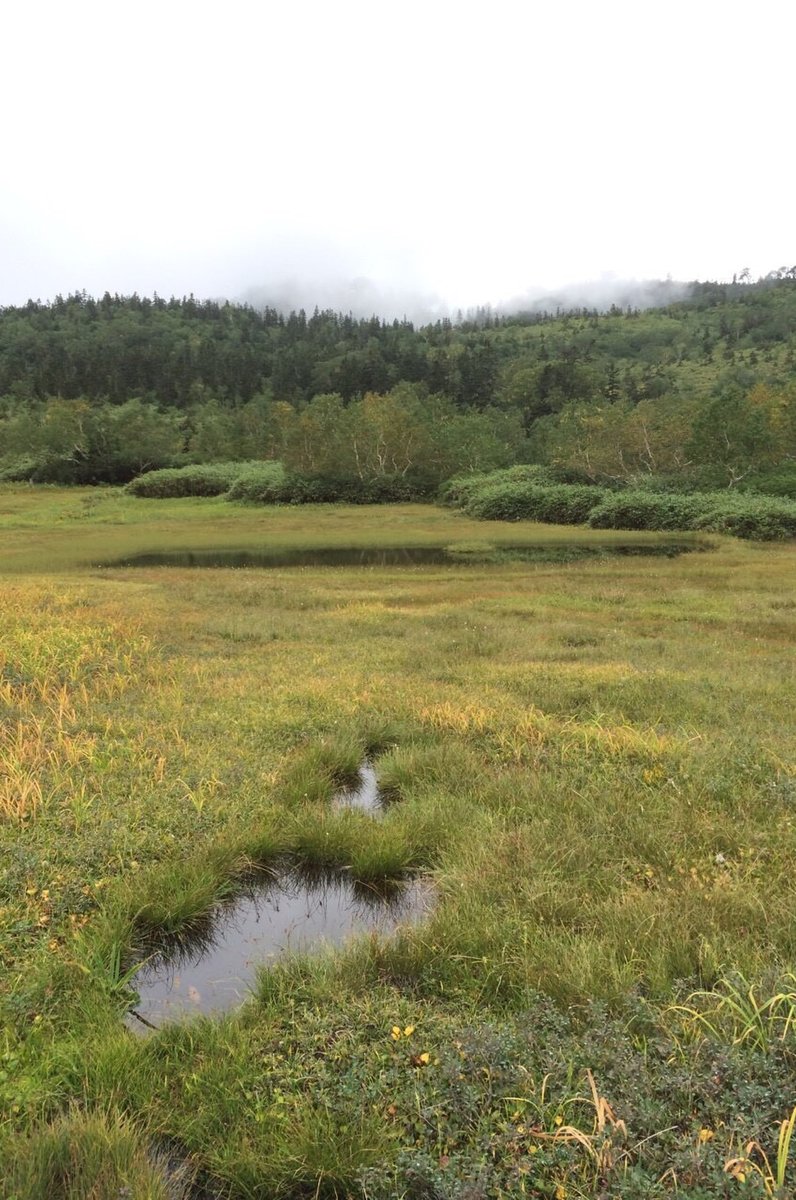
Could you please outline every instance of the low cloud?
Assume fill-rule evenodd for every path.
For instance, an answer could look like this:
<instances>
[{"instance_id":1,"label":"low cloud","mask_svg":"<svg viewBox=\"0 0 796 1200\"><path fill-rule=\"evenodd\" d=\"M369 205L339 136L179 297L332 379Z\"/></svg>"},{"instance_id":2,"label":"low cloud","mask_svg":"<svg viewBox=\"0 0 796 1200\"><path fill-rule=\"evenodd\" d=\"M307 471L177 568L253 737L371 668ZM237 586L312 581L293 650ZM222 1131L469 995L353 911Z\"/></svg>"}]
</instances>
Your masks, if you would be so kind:
<instances>
[{"instance_id":1,"label":"low cloud","mask_svg":"<svg viewBox=\"0 0 796 1200\"><path fill-rule=\"evenodd\" d=\"M315 308L350 314L357 318L377 317L389 320L406 318L417 324L431 323L443 318L455 319L460 312L469 317L475 315L479 309L452 304L432 293L359 276L341 280L287 277L271 283L251 286L235 298L256 308L270 307L284 313L303 309L310 315ZM602 279L571 284L555 289L531 288L506 300L495 302L485 298L482 308L505 315L527 312L552 312L582 308L606 312L613 306L640 309L658 307L689 298L693 284L668 280Z\"/></svg>"}]
</instances>

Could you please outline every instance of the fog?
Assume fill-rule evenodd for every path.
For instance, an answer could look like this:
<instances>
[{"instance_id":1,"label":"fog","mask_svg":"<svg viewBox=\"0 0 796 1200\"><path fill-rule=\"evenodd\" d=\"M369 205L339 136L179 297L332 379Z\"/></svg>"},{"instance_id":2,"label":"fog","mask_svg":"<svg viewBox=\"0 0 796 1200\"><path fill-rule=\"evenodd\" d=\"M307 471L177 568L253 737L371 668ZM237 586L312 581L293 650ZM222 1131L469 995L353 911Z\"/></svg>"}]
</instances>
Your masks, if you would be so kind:
<instances>
[{"instance_id":1,"label":"fog","mask_svg":"<svg viewBox=\"0 0 796 1200\"><path fill-rule=\"evenodd\" d=\"M43 1L4 13L4 63L0 81L4 142L0 165L0 306L77 291L220 297L424 320L489 303L495 308L643 303L659 294L648 280L728 279L747 266L755 277L796 258L789 147L793 107L791 72L776 57L796 35L796 8L769 0L738 12L715 0L671 0L664 9L627 0L475 8L449 0L407 0L398 11L357 0L282 6L232 0L219 9L200 0L107 5L103 0Z\"/></svg>"},{"instance_id":2,"label":"fog","mask_svg":"<svg viewBox=\"0 0 796 1200\"><path fill-rule=\"evenodd\" d=\"M417 324L431 323L444 318L453 319L474 315L485 309L503 315L525 312L551 312L581 308L605 312L613 306L639 309L659 307L687 298L693 288L690 283L667 280L636 280L604 279L574 283L555 289L535 288L496 302L486 296L482 304L463 306L450 304L440 297L401 286L385 284L363 277L346 280L307 278L281 280L248 288L233 299L261 309L267 306L285 313L302 309L306 312L329 309L359 317L377 316L386 319L406 319Z\"/></svg>"}]
</instances>

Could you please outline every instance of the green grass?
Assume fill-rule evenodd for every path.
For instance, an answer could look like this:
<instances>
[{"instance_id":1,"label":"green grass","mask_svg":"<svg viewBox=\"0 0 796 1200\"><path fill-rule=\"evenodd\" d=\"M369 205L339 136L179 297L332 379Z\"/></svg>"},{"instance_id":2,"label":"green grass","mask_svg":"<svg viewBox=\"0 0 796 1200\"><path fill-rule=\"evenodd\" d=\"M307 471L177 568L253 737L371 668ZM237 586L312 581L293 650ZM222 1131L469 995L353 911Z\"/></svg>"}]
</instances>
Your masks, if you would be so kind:
<instances>
[{"instance_id":1,"label":"green grass","mask_svg":"<svg viewBox=\"0 0 796 1200\"><path fill-rule=\"evenodd\" d=\"M761 547L717 537L713 554L529 564L500 562L420 568L217 570L92 568L85 563L165 546L276 545L422 544L612 538L616 534L477 522L432 506L239 510L225 501L140 501L113 491L8 488L0 492L3 623L0 627L0 962L0 1196L189 1196L194 1175L226 1197L485 1197L544 1196L786 1196L796 1181L793 1149L781 1131L793 1108L796 729L793 706L794 552L791 545ZM343 870L366 885L428 874L436 903L420 925L282 962L261 976L256 999L237 1013L133 1038L120 1019L133 991L135 954L201 929L215 905L243 885L251 869L286 863ZM380 818L330 806L334 788L351 781L368 754L389 802Z\"/></svg>"},{"instance_id":2,"label":"green grass","mask_svg":"<svg viewBox=\"0 0 796 1200\"><path fill-rule=\"evenodd\" d=\"M613 545L666 543L667 535L606 530L588 532L561 526L480 521L433 505L308 505L293 509L283 506L257 507L229 502L222 497L141 499L114 488L67 488L6 485L0 489L0 530L2 534L2 572L19 574L84 571L95 564L113 562L145 552L216 549L273 552L322 548L461 547L465 557L475 544L481 551L519 544L565 549L586 544L610 549ZM690 535L679 535L672 540L687 541Z\"/></svg>"}]
</instances>

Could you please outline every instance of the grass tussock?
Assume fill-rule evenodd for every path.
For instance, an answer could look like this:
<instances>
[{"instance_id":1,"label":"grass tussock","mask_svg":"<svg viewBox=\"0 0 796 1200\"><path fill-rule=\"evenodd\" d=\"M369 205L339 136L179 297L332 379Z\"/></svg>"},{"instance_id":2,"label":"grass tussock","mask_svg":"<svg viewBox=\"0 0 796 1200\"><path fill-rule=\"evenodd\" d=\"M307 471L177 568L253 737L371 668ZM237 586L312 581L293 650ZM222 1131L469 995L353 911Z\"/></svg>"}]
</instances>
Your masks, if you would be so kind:
<instances>
[{"instance_id":1,"label":"grass tussock","mask_svg":"<svg viewBox=\"0 0 796 1200\"><path fill-rule=\"evenodd\" d=\"M0 1184L6 1197L23 1197L27 1200L107 1200L111 1197L134 1197L138 1200L189 1200L195 1173L190 1164L155 1146L134 1122L119 1113L88 1113L75 1109L20 1143L11 1172Z\"/></svg>"}]
</instances>

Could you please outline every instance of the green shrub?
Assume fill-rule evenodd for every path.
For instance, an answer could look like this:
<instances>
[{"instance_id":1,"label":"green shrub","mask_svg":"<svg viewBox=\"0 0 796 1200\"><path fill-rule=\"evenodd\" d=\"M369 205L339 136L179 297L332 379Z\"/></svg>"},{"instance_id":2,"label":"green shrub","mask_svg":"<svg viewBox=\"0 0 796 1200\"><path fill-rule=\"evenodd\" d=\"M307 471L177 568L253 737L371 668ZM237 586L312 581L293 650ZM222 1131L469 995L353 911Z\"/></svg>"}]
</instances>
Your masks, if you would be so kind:
<instances>
[{"instance_id":1,"label":"green shrub","mask_svg":"<svg viewBox=\"0 0 796 1200\"><path fill-rule=\"evenodd\" d=\"M700 530L730 534L741 538L757 540L783 540L796 536L796 503L777 498L724 491L681 495L661 492L630 491L606 496L591 513L587 522L594 528L641 530Z\"/></svg>"},{"instance_id":2,"label":"green shrub","mask_svg":"<svg viewBox=\"0 0 796 1200\"><path fill-rule=\"evenodd\" d=\"M519 482L495 486L490 489L476 491L466 504L465 509L468 515L483 519L504 520L521 520L525 519L558 524L579 524L584 522L593 508L601 502L602 491L593 487L561 484L544 486Z\"/></svg>"},{"instance_id":3,"label":"green shrub","mask_svg":"<svg viewBox=\"0 0 796 1200\"><path fill-rule=\"evenodd\" d=\"M231 501L264 504L297 504L342 502L356 504L368 504L410 501L429 496L434 490L434 483L420 476L384 476L363 480L355 476L313 476L294 471L275 476L258 468L243 475L233 484L226 497Z\"/></svg>"},{"instance_id":4,"label":"green shrub","mask_svg":"<svg viewBox=\"0 0 796 1200\"><path fill-rule=\"evenodd\" d=\"M616 493L603 493L600 503L589 513L588 524L594 528L634 530L690 530L696 528L696 521L705 510L704 497L695 495L681 495L663 492L658 493L635 490Z\"/></svg>"},{"instance_id":5,"label":"green shrub","mask_svg":"<svg viewBox=\"0 0 796 1200\"><path fill-rule=\"evenodd\" d=\"M789 469L784 466L778 469L767 472L760 472L745 479L739 487L741 492L781 497L796 501L796 462Z\"/></svg>"},{"instance_id":6,"label":"green shrub","mask_svg":"<svg viewBox=\"0 0 796 1200\"><path fill-rule=\"evenodd\" d=\"M147 498L161 498L215 496L225 494L242 474L253 469L253 464L245 462L225 462L209 464L196 464L178 468L170 468L148 472L132 480L127 486L127 491L135 496ZM257 470L262 470L271 477L280 477L283 471L281 464L273 462L254 463Z\"/></svg>"},{"instance_id":7,"label":"green shrub","mask_svg":"<svg viewBox=\"0 0 796 1200\"><path fill-rule=\"evenodd\" d=\"M232 501L244 501L256 503L277 503L282 497L282 490L286 476L286 472L280 463L270 462L250 464L236 476L226 494L226 499Z\"/></svg>"},{"instance_id":8,"label":"green shrub","mask_svg":"<svg viewBox=\"0 0 796 1200\"><path fill-rule=\"evenodd\" d=\"M481 472L455 476L443 483L440 488L439 497L441 503L456 507L463 507L479 491L491 489L496 486L510 483L547 484L556 482L550 468L537 464L522 464L485 473Z\"/></svg>"},{"instance_id":9,"label":"green shrub","mask_svg":"<svg viewBox=\"0 0 796 1200\"><path fill-rule=\"evenodd\" d=\"M796 537L796 502L774 497L744 493L717 493L700 498L708 502L704 511L695 523L694 528L729 534L744 539L765 541L784 540Z\"/></svg>"}]
</instances>

